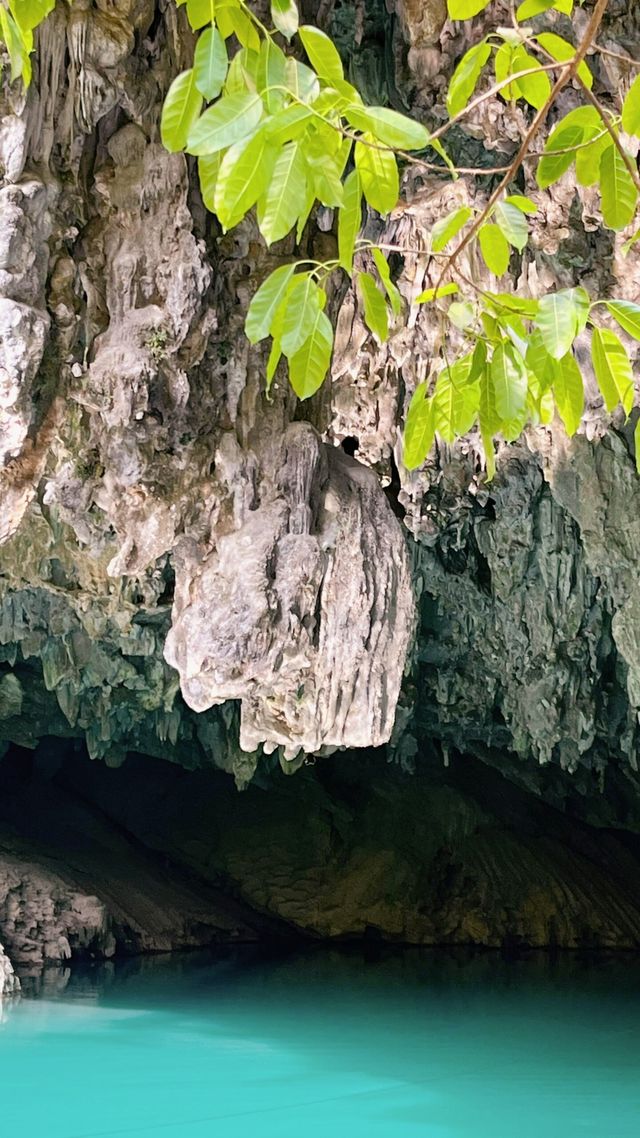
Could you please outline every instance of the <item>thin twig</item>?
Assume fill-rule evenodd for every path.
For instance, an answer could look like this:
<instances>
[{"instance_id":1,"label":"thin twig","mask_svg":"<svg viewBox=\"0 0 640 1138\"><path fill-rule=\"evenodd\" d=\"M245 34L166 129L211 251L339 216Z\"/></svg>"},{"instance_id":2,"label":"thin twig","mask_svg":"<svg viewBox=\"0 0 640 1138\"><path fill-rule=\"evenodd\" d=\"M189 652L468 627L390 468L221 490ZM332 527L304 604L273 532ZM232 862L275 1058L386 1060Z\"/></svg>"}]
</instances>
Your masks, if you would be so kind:
<instances>
[{"instance_id":1,"label":"thin twig","mask_svg":"<svg viewBox=\"0 0 640 1138\"><path fill-rule=\"evenodd\" d=\"M603 55L625 63L631 67L640 68L640 61L636 60L629 56L613 51L598 44L593 44L592 46L594 50Z\"/></svg>"}]
</instances>

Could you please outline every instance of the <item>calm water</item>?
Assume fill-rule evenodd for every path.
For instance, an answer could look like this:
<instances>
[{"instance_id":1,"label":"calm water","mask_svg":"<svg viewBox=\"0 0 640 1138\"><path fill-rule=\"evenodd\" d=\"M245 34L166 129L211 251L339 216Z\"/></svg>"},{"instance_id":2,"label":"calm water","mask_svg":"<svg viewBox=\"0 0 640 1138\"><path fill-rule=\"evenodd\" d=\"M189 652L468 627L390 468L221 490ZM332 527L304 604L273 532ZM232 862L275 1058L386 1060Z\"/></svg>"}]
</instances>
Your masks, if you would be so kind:
<instances>
[{"instance_id":1,"label":"calm water","mask_svg":"<svg viewBox=\"0 0 640 1138\"><path fill-rule=\"evenodd\" d=\"M220 960L198 955L72 973L71 979L53 974L39 993L5 1006L0 1031L0 1135L4 1138L101 1138L157 1135L161 1138L541 1138L637 1138L640 1134L640 966L628 960L587 965L573 960L554 965L542 958L508 964L491 955L464 961L413 951L375 960L355 953L316 952L265 961L249 953Z\"/></svg>"}]
</instances>

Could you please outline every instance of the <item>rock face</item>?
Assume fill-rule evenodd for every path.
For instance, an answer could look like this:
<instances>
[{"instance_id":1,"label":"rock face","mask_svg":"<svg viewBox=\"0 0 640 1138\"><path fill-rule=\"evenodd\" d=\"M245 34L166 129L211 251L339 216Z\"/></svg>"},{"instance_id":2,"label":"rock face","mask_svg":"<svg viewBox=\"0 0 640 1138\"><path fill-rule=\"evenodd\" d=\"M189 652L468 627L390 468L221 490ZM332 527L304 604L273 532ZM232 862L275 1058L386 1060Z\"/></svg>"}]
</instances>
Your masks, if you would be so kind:
<instances>
[{"instance_id":1,"label":"rock face","mask_svg":"<svg viewBox=\"0 0 640 1138\"><path fill-rule=\"evenodd\" d=\"M0 1010L3 995L9 995L19 990L19 981L14 972L11 962L5 953L2 945L0 945Z\"/></svg>"},{"instance_id":2,"label":"rock face","mask_svg":"<svg viewBox=\"0 0 640 1138\"><path fill-rule=\"evenodd\" d=\"M370 216L367 232L407 251L394 267L407 316L383 348L367 333L352 291L329 298L338 331L330 385L300 405L280 375L264 395L264 350L249 345L242 331L247 302L267 272L295 254L289 238L267 253L251 219L224 236L203 208L194 167L158 142L162 98L192 50L184 9L120 0L94 9L59 6L40 30L34 82L27 95L4 82L0 115L0 743L33 749L36 774L56 782L67 743L116 768L132 750L147 756L146 789L160 758L205 779L231 772L240 786L273 774L272 752L287 772L338 749L380 747L408 778L387 783L377 767L363 766L377 788L368 801L365 780L353 784L367 806L326 825L327 802L302 771L287 798L271 788L273 810L255 808L264 841L227 805L246 846L217 820L211 848L206 811L174 849L180 872L166 889L154 854L170 857L171 840L144 833L142 863L130 843L117 848L124 883L140 872L145 887L112 889L104 861L87 856L96 818L82 824L84 855L61 869L49 859L66 844L60 831L42 845L35 829L15 828L16 810L8 804L6 858L0 869L0 936L14 959L203 943L219 935L257 935L253 909L317 935L380 935L421 940L636 945L635 855L624 846L640 829L637 763L640 704L639 490L630 427L606 414L593 386L582 430L570 445L557 422L500 451L497 478L488 486L478 439L437 449L419 473L404 470L398 432L409 401L439 349L440 325L414 298L436 279L426 252L433 221L455 205L485 201L484 183L407 171L402 189L407 203L384 224ZM431 126L443 120L446 77L481 25L447 23L445 0L323 7L322 11L367 99L413 110ZM637 299L639 254L622 257L622 237L593 228L593 189L574 187L570 176L538 195L530 255L517 265L519 283L538 290L584 282L593 292ZM450 143L460 165L490 167L516 151L524 115L497 98L485 103ZM439 765L466 755L481 787L500 772L518 799L522 833L501 837L509 812L455 777L451 786L425 773L434 754ZM590 58L600 97L612 106L631 78L614 57ZM640 50L640 16L612 5L603 42ZM327 258L336 247L331 217L323 214L304 236L300 256ZM536 805L556 812L553 842L524 821ZM142 832L146 806L130 787L140 817L115 818L132 835ZM299 794L303 832L284 824L284 808L295 814ZM385 801L397 820L376 851L373 835L385 833ZM508 4L494 3L486 21L508 21ZM15 789L27 816L39 816L26 790ZM228 911L229 890L243 897L249 909ZM44 795L52 816L69 808ZM253 788L250 802L271 801Z\"/></svg>"}]
</instances>

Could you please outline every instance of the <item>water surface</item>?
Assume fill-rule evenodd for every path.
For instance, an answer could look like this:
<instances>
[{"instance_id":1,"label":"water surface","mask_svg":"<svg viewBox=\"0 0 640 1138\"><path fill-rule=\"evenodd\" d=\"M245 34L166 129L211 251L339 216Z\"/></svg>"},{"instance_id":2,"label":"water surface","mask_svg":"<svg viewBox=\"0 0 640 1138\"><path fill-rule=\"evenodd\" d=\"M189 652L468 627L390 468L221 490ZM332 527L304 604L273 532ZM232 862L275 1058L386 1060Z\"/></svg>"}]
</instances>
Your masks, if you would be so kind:
<instances>
[{"instance_id":1,"label":"water surface","mask_svg":"<svg viewBox=\"0 0 640 1138\"><path fill-rule=\"evenodd\" d=\"M631 958L587 963L571 958L554 963L542 955L509 964L493 953L464 959L417 951L366 957L359 952L315 951L269 959L249 951L221 957L195 954L50 975L44 985L31 985L32 994L5 1005L0 1031L0 1136L7 1138L254 1138L604 1138L637 1138L640 1134L640 966Z\"/></svg>"}]
</instances>

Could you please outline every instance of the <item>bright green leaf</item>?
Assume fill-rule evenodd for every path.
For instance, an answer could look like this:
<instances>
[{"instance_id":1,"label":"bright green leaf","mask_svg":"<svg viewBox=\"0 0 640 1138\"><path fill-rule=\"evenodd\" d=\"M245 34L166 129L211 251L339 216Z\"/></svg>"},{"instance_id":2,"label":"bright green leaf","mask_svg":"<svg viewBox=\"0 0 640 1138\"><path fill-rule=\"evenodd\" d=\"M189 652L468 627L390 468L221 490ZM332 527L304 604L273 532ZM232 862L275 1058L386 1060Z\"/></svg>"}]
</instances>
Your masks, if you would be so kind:
<instances>
[{"instance_id":1,"label":"bright green leaf","mask_svg":"<svg viewBox=\"0 0 640 1138\"><path fill-rule=\"evenodd\" d=\"M450 18L456 20L465 20L471 18L484 10L488 5L491 0L447 0L448 13Z\"/></svg>"},{"instance_id":2,"label":"bright green leaf","mask_svg":"<svg viewBox=\"0 0 640 1138\"><path fill-rule=\"evenodd\" d=\"M637 75L624 101L622 112L622 126L624 131L631 135L640 136L640 75Z\"/></svg>"},{"instance_id":3,"label":"bright green leaf","mask_svg":"<svg viewBox=\"0 0 640 1138\"><path fill-rule=\"evenodd\" d=\"M279 267L268 276L255 294L249 306L245 323L245 332L250 342L254 344L263 339L270 334L274 319L295 271L295 265L288 264Z\"/></svg>"},{"instance_id":4,"label":"bright green leaf","mask_svg":"<svg viewBox=\"0 0 640 1138\"><path fill-rule=\"evenodd\" d=\"M224 228L228 230L236 225L256 202L265 190L269 180L274 159L273 148L261 129L257 134L247 140L235 144L227 150L222 159L216 182L215 197L215 212Z\"/></svg>"},{"instance_id":5,"label":"bright green leaf","mask_svg":"<svg viewBox=\"0 0 640 1138\"><path fill-rule=\"evenodd\" d=\"M211 156L205 156L198 159L198 170L201 192L204 204L211 213L216 213L215 200L215 191L219 172L222 160L222 152L218 152Z\"/></svg>"},{"instance_id":6,"label":"bright green leaf","mask_svg":"<svg viewBox=\"0 0 640 1138\"><path fill-rule=\"evenodd\" d=\"M362 218L362 190L359 172L355 168L348 176L344 183L343 202L338 215L338 245L340 264L348 274L352 274L354 252L356 239L360 230Z\"/></svg>"},{"instance_id":7,"label":"bright green leaf","mask_svg":"<svg viewBox=\"0 0 640 1138\"><path fill-rule=\"evenodd\" d=\"M428 383L421 383L414 393L409 406L404 433L403 448L403 461L406 468L412 470L422 465L432 447L435 434L433 407L433 401L428 398Z\"/></svg>"},{"instance_id":8,"label":"bright green leaf","mask_svg":"<svg viewBox=\"0 0 640 1138\"><path fill-rule=\"evenodd\" d=\"M357 284L363 304L365 323L381 344L387 340L389 331L387 306L383 297L379 291L372 276L366 272L357 273Z\"/></svg>"},{"instance_id":9,"label":"bright green leaf","mask_svg":"<svg viewBox=\"0 0 640 1138\"><path fill-rule=\"evenodd\" d=\"M292 228L298 218L301 206L306 199L307 185L305 165L300 142L295 141L285 145L276 159L268 188L258 203L258 221L260 230L268 245L283 238Z\"/></svg>"},{"instance_id":10,"label":"bright green leaf","mask_svg":"<svg viewBox=\"0 0 640 1138\"><path fill-rule=\"evenodd\" d=\"M602 154L600 166L600 178L602 201L602 212L605 225L612 230L621 230L631 223L635 214L638 197L638 190L617 148L612 144Z\"/></svg>"},{"instance_id":11,"label":"bright green leaf","mask_svg":"<svg viewBox=\"0 0 640 1138\"><path fill-rule=\"evenodd\" d=\"M447 109L451 118L460 113L467 105L476 87L483 69L491 55L491 47L485 40L468 50L456 68L450 81L446 99Z\"/></svg>"},{"instance_id":12,"label":"bright green leaf","mask_svg":"<svg viewBox=\"0 0 640 1138\"><path fill-rule=\"evenodd\" d=\"M187 15L190 25L193 30L197 30L213 22L215 9L215 0L186 0Z\"/></svg>"},{"instance_id":13,"label":"bright green leaf","mask_svg":"<svg viewBox=\"0 0 640 1138\"><path fill-rule=\"evenodd\" d=\"M447 316L449 320L454 326L460 330L464 330L472 324L475 318L475 310L473 304L467 301L453 302L448 309Z\"/></svg>"},{"instance_id":14,"label":"bright green leaf","mask_svg":"<svg viewBox=\"0 0 640 1138\"><path fill-rule=\"evenodd\" d=\"M263 98L266 109L271 112L277 112L283 108L286 96L283 90L277 89L285 87L287 82L286 57L279 47L269 38L265 38L261 44L257 76L259 92Z\"/></svg>"},{"instance_id":15,"label":"bright green leaf","mask_svg":"<svg viewBox=\"0 0 640 1138\"><path fill-rule=\"evenodd\" d=\"M300 349L289 361L289 376L292 387L301 400L308 398L316 392L323 382L330 365L333 346L333 330L330 322L324 311L320 310L316 315L314 326L308 338Z\"/></svg>"},{"instance_id":16,"label":"bright green leaf","mask_svg":"<svg viewBox=\"0 0 640 1138\"><path fill-rule=\"evenodd\" d=\"M203 99L196 87L194 70L190 69L178 75L169 88L162 110L161 121L161 140L166 149L172 153L185 149L189 133L198 119L202 107Z\"/></svg>"},{"instance_id":17,"label":"bright green leaf","mask_svg":"<svg viewBox=\"0 0 640 1138\"><path fill-rule=\"evenodd\" d=\"M505 197L505 202L515 207L525 214L532 215L538 212L538 206L529 198L523 195L517 194L513 194Z\"/></svg>"},{"instance_id":18,"label":"bright green leaf","mask_svg":"<svg viewBox=\"0 0 640 1138\"><path fill-rule=\"evenodd\" d=\"M558 411L569 437L573 436L578 428L584 409L584 391L582 374L573 354L569 353L556 365L556 375L553 386L553 393Z\"/></svg>"},{"instance_id":19,"label":"bright green leaf","mask_svg":"<svg viewBox=\"0 0 640 1138\"><path fill-rule=\"evenodd\" d=\"M271 0L271 14L274 26L279 32L289 40L297 32L299 24L298 9L295 0Z\"/></svg>"},{"instance_id":20,"label":"bright green leaf","mask_svg":"<svg viewBox=\"0 0 640 1138\"><path fill-rule=\"evenodd\" d=\"M189 152L198 156L212 154L242 140L252 133L259 123L263 114L263 103L257 94L237 94L224 96L204 112L191 128L188 137L188 146Z\"/></svg>"},{"instance_id":21,"label":"bright green leaf","mask_svg":"<svg viewBox=\"0 0 640 1138\"><path fill-rule=\"evenodd\" d=\"M367 106L347 106L344 113L350 124L357 129L372 134L379 141L392 148L410 150L418 150L428 146L429 135L425 127L404 115L385 107Z\"/></svg>"},{"instance_id":22,"label":"bright green leaf","mask_svg":"<svg viewBox=\"0 0 640 1138\"><path fill-rule=\"evenodd\" d=\"M620 400L628 414L633 404L633 377L628 355L618 336L608 329L594 328L592 342L592 357L595 374L608 411L612 412Z\"/></svg>"},{"instance_id":23,"label":"bright green leaf","mask_svg":"<svg viewBox=\"0 0 640 1138\"><path fill-rule=\"evenodd\" d=\"M569 290L563 290L548 294L540 299L536 323L546 350L553 359L560 359L569 351L578 332L578 315L574 299Z\"/></svg>"},{"instance_id":24,"label":"bright green leaf","mask_svg":"<svg viewBox=\"0 0 640 1138\"><path fill-rule=\"evenodd\" d=\"M291 281L282 301L282 326L279 338L282 352L288 357L294 355L302 346L314 328L318 311L324 308L325 296L309 272L295 276Z\"/></svg>"},{"instance_id":25,"label":"bright green leaf","mask_svg":"<svg viewBox=\"0 0 640 1138\"><path fill-rule=\"evenodd\" d=\"M396 159L391 150L380 148L373 136L366 134L355 146L355 164L360 175L363 191L368 203L382 215L391 211L397 203L399 195L399 178Z\"/></svg>"},{"instance_id":26,"label":"bright green leaf","mask_svg":"<svg viewBox=\"0 0 640 1138\"><path fill-rule=\"evenodd\" d=\"M388 263L383 251L375 247L371 251L382 283L391 306L394 316L398 316L401 312L402 304L401 295L395 284L392 282Z\"/></svg>"},{"instance_id":27,"label":"bright green leaf","mask_svg":"<svg viewBox=\"0 0 640 1138\"><path fill-rule=\"evenodd\" d=\"M640 306L632 302L624 300L612 300L606 302L606 307L616 320L621 327L631 336L640 341Z\"/></svg>"},{"instance_id":28,"label":"bright green leaf","mask_svg":"<svg viewBox=\"0 0 640 1138\"><path fill-rule=\"evenodd\" d=\"M432 252L437 253L443 251L447 245L460 231L473 215L472 209L466 206L456 209L436 223L433 227L431 235L431 246Z\"/></svg>"},{"instance_id":29,"label":"bright green leaf","mask_svg":"<svg viewBox=\"0 0 640 1138\"><path fill-rule=\"evenodd\" d=\"M514 85L527 103L535 109L539 109L545 105L551 92L551 84L548 76L544 71L540 70L536 73L520 77L515 81ZM522 72L532 70L539 66L539 61L522 47L518 47L514 50L512 61L512 73Z\"/></svg>"},{"instance_id":30,"label":"bright green leaf","mask_svg":"<svg viewBox=\"0 0 640 1138\"><path fill-rule=\"evenodd\" d=\"M575 56L576 49L569 43L557 34L549 32L544 32L533 37L554 59L560 62L567 62ZM581 61L577 69L577 73L585 85L589 90L593 85L593 76L585 62Z\"/></svg>"},{"instance_id":31,"label":"bright green leaf","mask_svg":"<svg viewBox=\"0 0 640 1138\"><path fill-rule=\"evenodd\" d=\"M520 251L524 249L528 241L529 235L528 225L525 217L519 208L505 201L497 204L495 208L495 221L509 244L513 246Z\"/></svg>"},{"instance_id":32,"label":"bright green leaf","mask_svg":"<svg viewBox=\"0 0 640 1138\"><path fill-rule=\"evenodd\" d=\"M500 228L496 224L489 223L482 226L478 234L478 239L483 259L489 271L500 277L508 270L510 256L510 247Z\"/></svg>"},{"instance_id":33,"label":"bright green leaf","mask_svg":"<svg viewBox=\"0 0 640 1138\"><path fill-rule=\"evenodd\" d=\"M446 296L455 294L459 291L459 287L455 282L450 282L442 285L438 288L429 288L420 293L416 298L416 303L420 304L427 303Z\"/></svg>"},{"instance_id":34,"label":"bright green leaf","mask_svg":"<svg viewBox=\"0 0 640 1138\"><path fill-rule=\"evenodd\" d=\"M315 72L297 60L288 57L286 65L286 71L287 87L295 97L305 103L313 103L320 93L320 86Z\"/></svg>"},{"instance_id":35,"label":"bright green leaf","mask_svg":"<svg viewBox=\"0 0 640 1138\"><path fill-rule=\"evenodd\" d=\"M343 68L338 51L330 38L317 28L309 25L305 25L299 28L300 37L308 57L317 74L322 78L330 82L343 80L344 76Z\"/></svg>"},{"instance_id":36,"label":"bright green leaf","mask_svg":"<svg viewBox=\"0 0 640 1138\"><path fill-rule=\"evenodd\" d=\"M508 422L518 417L526 406L527 386L527 373L523 359L511 344L505 342L499 345L494 352L490 367L495 396L495 410L502 420Z\"/></svg>"},{"instance_id":37,"label":"bright green leaf","mask_svg":"<svg viewBox=\"0 0 640 1138\"><path fill-rule=\"evenodd\" d=\"M225 43L216 28L209 27L201 34L196 45L194 60L195 86L208 101L216 98L220 93L226 77L228 68L228 59Z\"/></svg>"}]
</instances>

